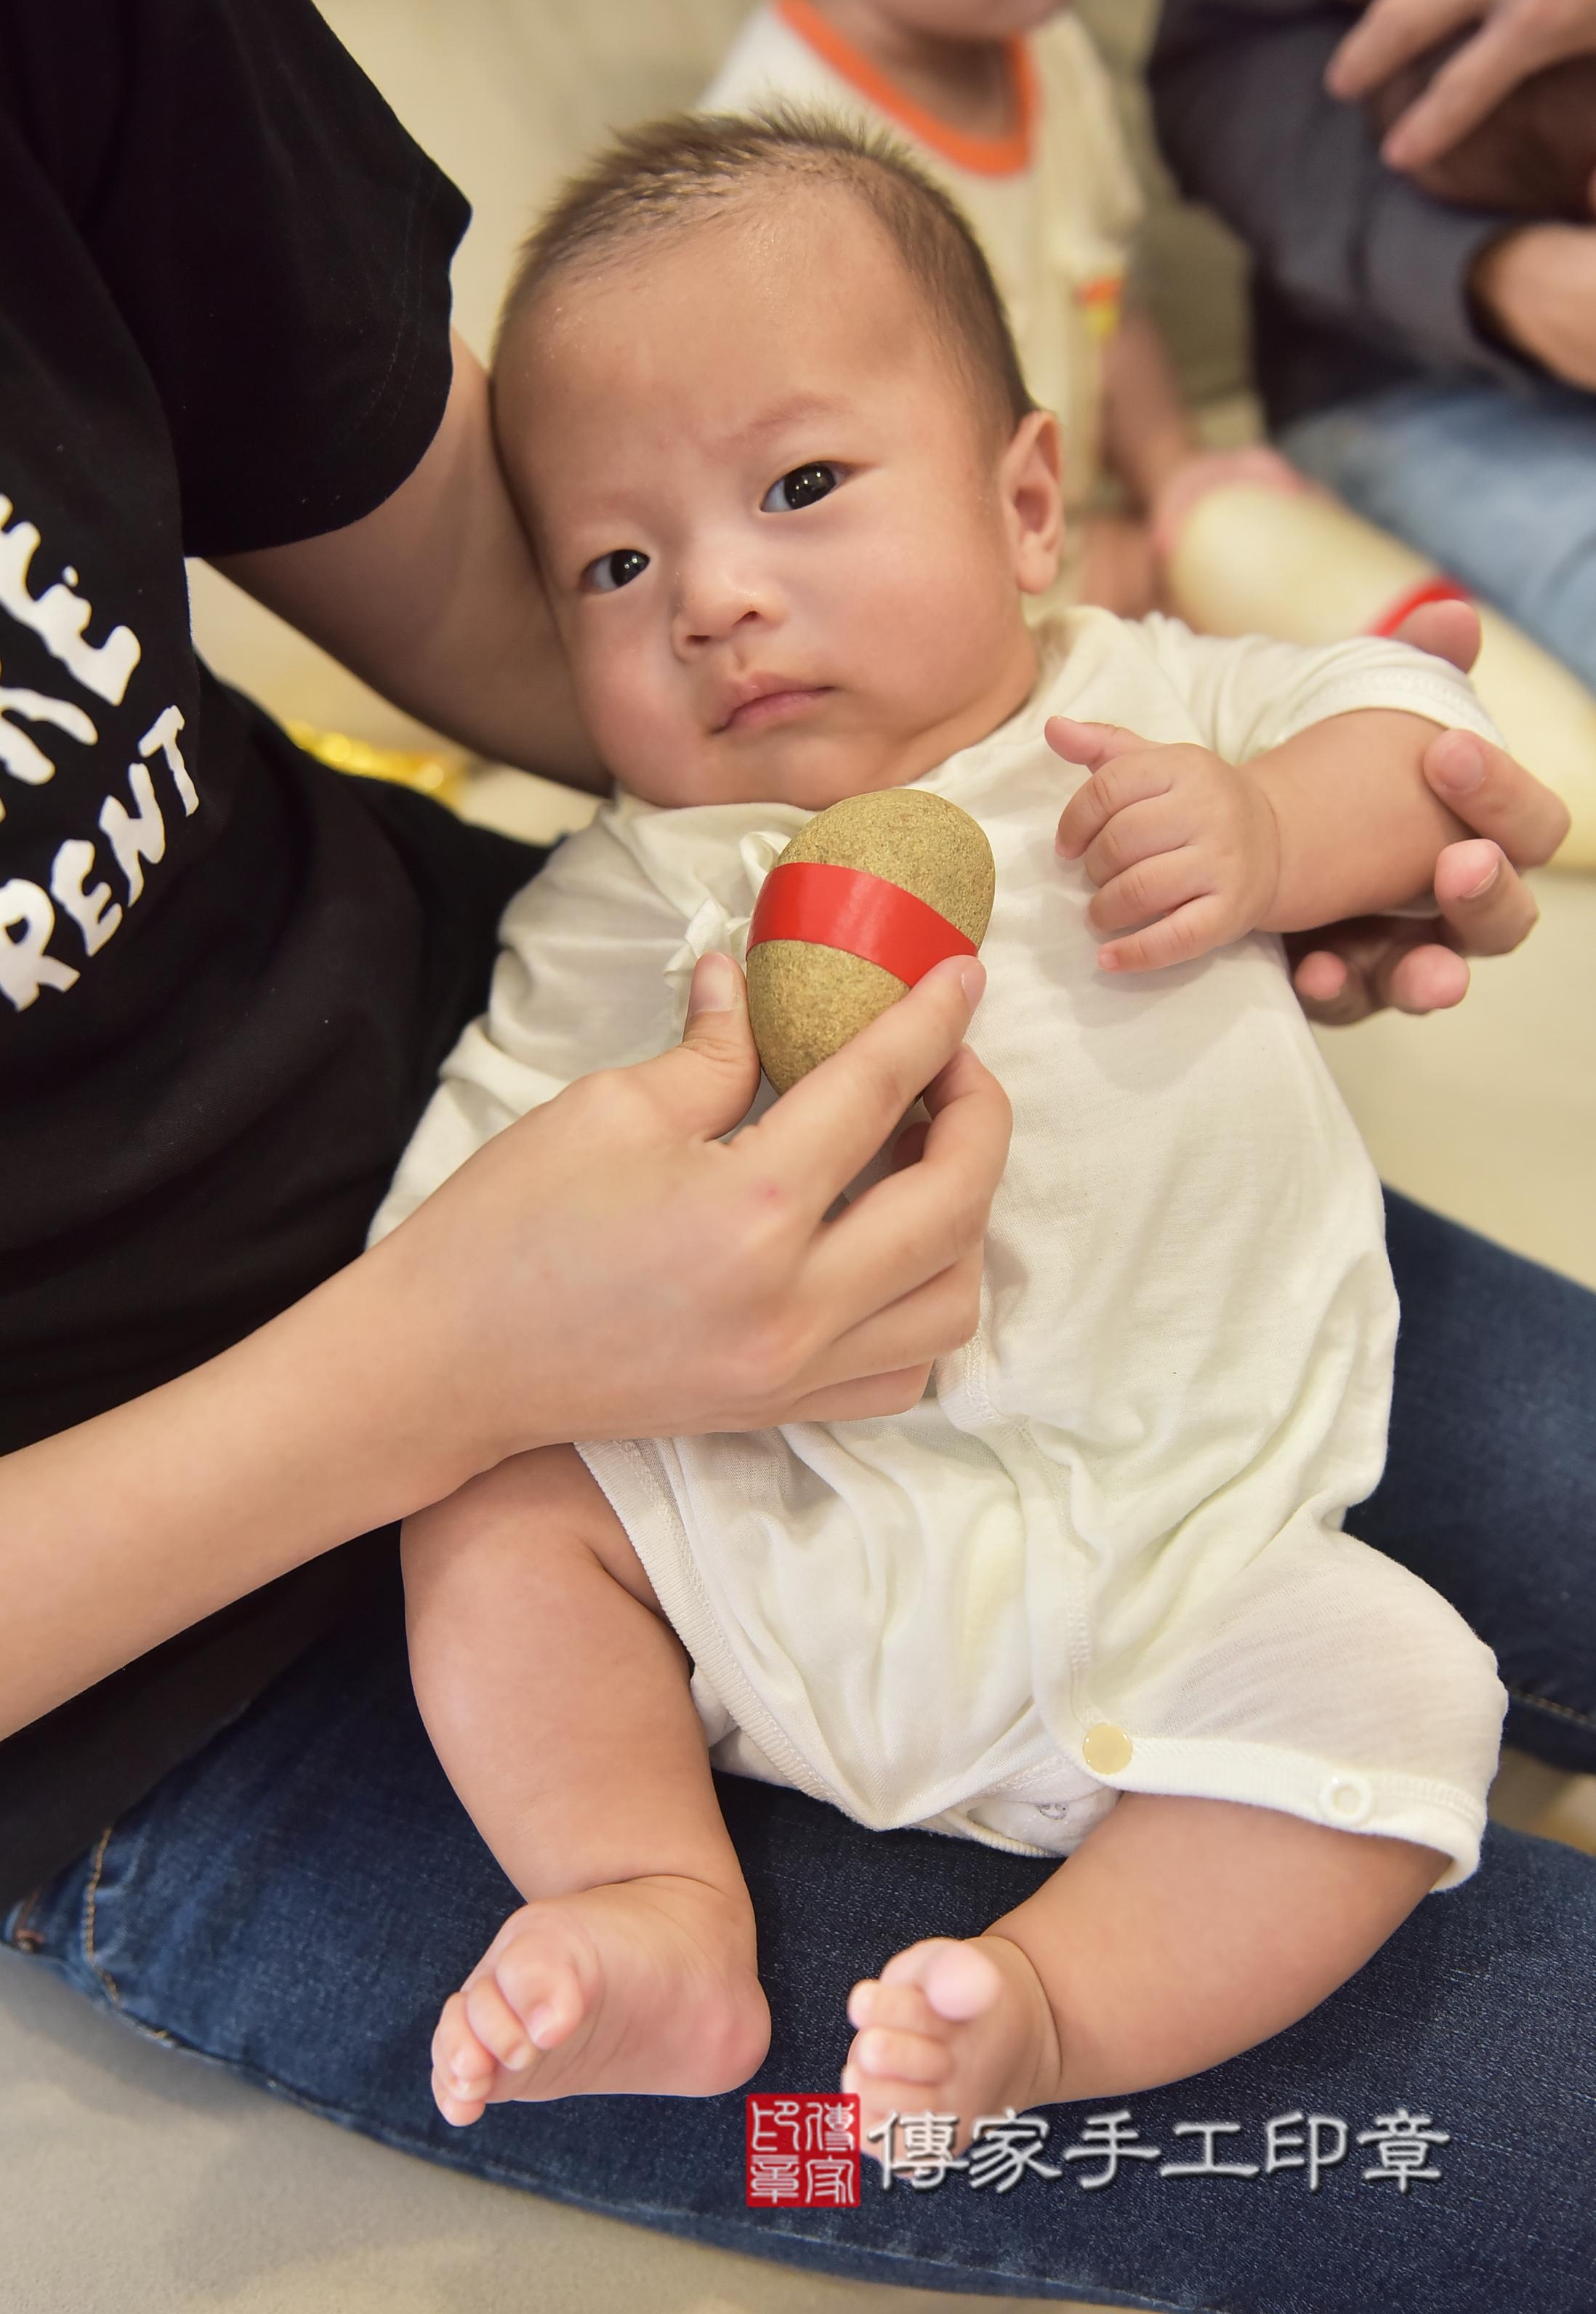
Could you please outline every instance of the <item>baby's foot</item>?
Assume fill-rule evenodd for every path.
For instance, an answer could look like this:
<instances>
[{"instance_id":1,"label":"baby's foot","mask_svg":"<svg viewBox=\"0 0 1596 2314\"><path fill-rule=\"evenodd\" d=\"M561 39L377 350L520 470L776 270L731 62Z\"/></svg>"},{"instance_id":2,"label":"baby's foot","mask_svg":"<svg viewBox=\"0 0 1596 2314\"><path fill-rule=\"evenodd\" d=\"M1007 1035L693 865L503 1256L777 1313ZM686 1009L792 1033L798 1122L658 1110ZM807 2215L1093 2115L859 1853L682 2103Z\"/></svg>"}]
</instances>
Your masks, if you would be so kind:
<instances>
[{"instance_id":1,"label":"baby's foot","mask_svg":"<svg viewBox=\"0 0 1596 2314\"><path fill-rule=\"evenodd\" d=\"M651 1877L529 1903L510 1916L465 1985L445 2004L432 2045L433 2092L443 2117L457 2126L475 2122L489 2103L599 2093L713 2095L737 2086L758 2068L769 2042L769 2012L755 1973L753 1928L745 1909L700 1881L669 1876Z\"/></svg>"},{"instance_id":2,"label":"baby's foot","mask_svg":"<svg viewBox=\"0 0 1596 2314\"><path fill-rule=\"evenodd\" d=\"M892 2115L935 2111L957 2115L957 2152L967 2147L978 2117L1056 2098L1060 2067L1057 2030L1042 1983L1026 1954L1004 1937L988 1937L966 1942L934 1939L910 1947L888 1962L878 1979L855 1984L848 2002L848 2018L859 2030L849 2052L842 2087L860 2096L861 2142L869 2151L869 2133Z\"/></svg>"}]
</instances>

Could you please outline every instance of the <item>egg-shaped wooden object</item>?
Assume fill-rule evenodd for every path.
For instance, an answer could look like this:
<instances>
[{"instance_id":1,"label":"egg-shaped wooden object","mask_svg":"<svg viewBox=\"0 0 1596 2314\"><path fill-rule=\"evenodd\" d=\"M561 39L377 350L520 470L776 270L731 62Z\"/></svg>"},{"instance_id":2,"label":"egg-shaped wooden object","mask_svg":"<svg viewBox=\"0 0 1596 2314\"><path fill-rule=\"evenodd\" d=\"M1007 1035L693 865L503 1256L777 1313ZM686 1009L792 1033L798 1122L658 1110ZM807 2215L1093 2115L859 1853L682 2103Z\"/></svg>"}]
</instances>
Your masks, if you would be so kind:
<instances>
[{"instance_id":1,"label":"egg-shaped wooden object","mask_svg":"<svg viewBox=\"0 0 1596 2314\"><path fill-rule=\"evenodd\" d=\"M886 789L850 798L816 815L791 841L765 879L750 930L746 977L753 1029L765 1073L783 1092L895 1002L944 955L976 952L990 919L996 878L991 848L977 821L946 799L919 789Z\"/></svg>"}]
</instances>

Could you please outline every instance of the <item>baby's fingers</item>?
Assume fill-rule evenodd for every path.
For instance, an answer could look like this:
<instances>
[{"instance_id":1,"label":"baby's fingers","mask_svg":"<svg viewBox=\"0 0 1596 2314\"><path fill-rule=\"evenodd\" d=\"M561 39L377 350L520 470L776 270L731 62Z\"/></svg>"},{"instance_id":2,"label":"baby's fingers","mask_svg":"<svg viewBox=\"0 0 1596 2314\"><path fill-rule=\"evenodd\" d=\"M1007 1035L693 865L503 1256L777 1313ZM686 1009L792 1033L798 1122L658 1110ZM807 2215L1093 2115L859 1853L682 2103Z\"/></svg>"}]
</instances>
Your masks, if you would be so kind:
<instances>
[{"instance_id":1,"label":"baby's fingers","mask_svg":"<svg viewBox=\"0 0 1596 2314\"><path fill-rule=\"evenodd\" d=\"M1074 859L1084 853L1115 816L1132 805L1168 794L1173 783L1173 770L1167 750L1150 749L1107 763L1079 789L1061 815L1054 848L1064 859Z\"/></svg>"},{"instance_id":2,"label":"baby's fingers","mask_svg":"<svg viewBox=\"0 0 1596 2314\"><path fill-rule=\"evenodd\" d=\"M1159 794L1117 810L1085 851L1082 863L1090 879L1100 888L1107 888L1114 879L1143 864L1178 852L1189 843L1193 834L1190 816L1180 809L1178 798ZM1141 915L1152 914L1155 906L1173 905L1167 897L1142 908ZM1173 896L1183 898L1195 896L1195 886ZM1107 920L1094 916L1102 930L1115 928Z\"/></svg>"},{"instance_id":3,"label":"baby's fingers","mask_svg":"<svg viewBox=\"0 0 1596 2314\"><path fill-rule=\"evenodd\" d=\"M1184 963L1224 945L1236 935L1224 902L1211 893L1187 902L1144 930L1106 945L1097 952L1097 967L1105 973L1144 971Z\"/></svg>"},{"instance_id":4,"label":"baby's fingers","mask_svg":"<svg viewBox=\"0 0 1596 2314\"><path fill-rule=\"evenodd\" d=\"M1178 845L1135 862L1104 884L1087 909L1088 923L1098 932L1116 932L1143 923L1212 891L1212 880L1191 848Z\"/></svg>"},{"instance_id":5,"label":"baby's fingers","mask_svg":"<svg viewBox=\"0 0 1596 2314\"><path fill-rule=\"evenodd\" d=\"M1055 715L1045 721L1044 736L1048 746L1065 761L1094 771L1124 755L1147 751L1152 743L1123 727Z\"/></svg>"}]
</instances>

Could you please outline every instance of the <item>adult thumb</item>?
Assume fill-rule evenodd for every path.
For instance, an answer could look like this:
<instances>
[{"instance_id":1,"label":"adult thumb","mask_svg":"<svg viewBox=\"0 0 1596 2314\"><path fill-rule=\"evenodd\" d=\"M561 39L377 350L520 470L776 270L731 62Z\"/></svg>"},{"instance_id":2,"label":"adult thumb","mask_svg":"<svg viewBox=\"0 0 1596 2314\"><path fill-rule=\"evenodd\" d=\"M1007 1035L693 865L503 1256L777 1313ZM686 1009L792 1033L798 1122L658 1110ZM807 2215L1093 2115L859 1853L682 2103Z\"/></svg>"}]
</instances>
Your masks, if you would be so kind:
<instances>
[{"instance_id":1,"label":"adult thumb","mask_svg":"<svg viewBox=\"0 0 1596 2314\"><path fill-rule=\"evenodd\" d=\"M761 1068L749 1022L745 978L730 957L710 951L697 961L690 990L686 1021L681 1044L649 1064L682 1131L712 1139L732 1129L745 1115L758 1089Z\"/></svg>"}]
</instances>

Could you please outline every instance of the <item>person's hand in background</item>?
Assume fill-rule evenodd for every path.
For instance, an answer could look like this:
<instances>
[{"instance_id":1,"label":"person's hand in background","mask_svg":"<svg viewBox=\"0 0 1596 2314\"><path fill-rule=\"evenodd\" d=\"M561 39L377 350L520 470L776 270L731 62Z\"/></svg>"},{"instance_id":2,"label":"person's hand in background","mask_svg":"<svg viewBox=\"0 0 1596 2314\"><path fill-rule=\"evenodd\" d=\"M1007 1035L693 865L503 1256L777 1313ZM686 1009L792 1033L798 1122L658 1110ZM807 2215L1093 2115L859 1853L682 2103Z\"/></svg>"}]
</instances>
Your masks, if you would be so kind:
<instances>
[{"instance_id":1,"label":"person's hand in background","mask_svg":"<svg viewBox=\"0 0 1596 2314\"><path fill-rule=\"evenodd\" d=\"M1550 374L1574 386L1596 393L1596 225L1537 223L1511 230L1486 244L1476 261L1470 277L1470 296L1478 315L1492 332L1542 365Z\"/></svg>"},{"instance_id":2,"label":"person's hand in background","mask_svg":"<svg viewBox=\"0 0 1596 2314\"><path fill-rule=\"evenodd\" d=\"M1538 922L1538 905L1517 870L1544 864L1567 833L1568 813L1562 801L1504 752L1464 731L1439 731L1424 755L1424 772L1433 791L1477 836L1447 845L1437 857L1434 876L1437 919L1365 918L1288 937L1285 945L1296 993L1309 1016L1323 1025L1349 1026L1388 1006L1416 1015L1456 1005L1470 985L1468 957L1505 954L1519 946ZM1464 602L1442 602L1415 611L1396 636L1467 671L1478 655L1480 631L1477 614Z\"/></svg>"},{"instance_id":3,"label":"person's hand in background","mask_svg":"<svg viewBox=\"0 0 1596 2314\"><path fill-rule=\"evenodd\" d=\"M1596 0L1374 0L1338 47L1327 70L1326 84L1333 96L1351 101L1365 98L1403 66L1472 24L1479 28L1438 70L1425 90L1386 133L1381 155L1393 169L1415 171L1447 151L1480 123L1510 92L1532 74L1574 56L1596 51Z\"/></svg>"}]
</instances>

